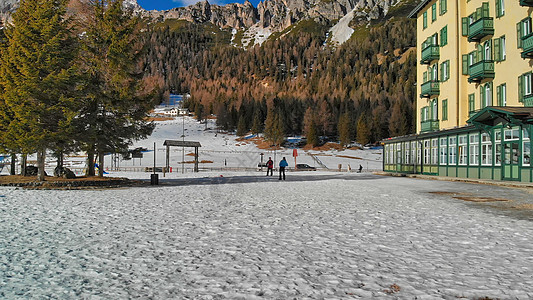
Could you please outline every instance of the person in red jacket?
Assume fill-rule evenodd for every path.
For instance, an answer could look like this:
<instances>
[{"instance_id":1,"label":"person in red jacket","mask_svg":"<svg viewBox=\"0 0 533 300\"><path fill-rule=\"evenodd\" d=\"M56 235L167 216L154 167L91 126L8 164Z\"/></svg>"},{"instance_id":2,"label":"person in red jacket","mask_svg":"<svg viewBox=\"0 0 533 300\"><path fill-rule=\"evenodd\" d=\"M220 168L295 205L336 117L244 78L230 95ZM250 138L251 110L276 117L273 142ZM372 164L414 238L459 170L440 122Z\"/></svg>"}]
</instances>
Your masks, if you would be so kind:
<instances>
[{"instance_id":1,"label":"person in red jacket","mask_svg":"<svg viewBox=\"0 0 533 300\"><path fill-rule=\"evenodd\" d=\"M274 175L273 174L273 168L274 164L270 156L269 159L266 164L267 168L267 172L266 176L268 176L270 171L270 176Z\"/></svg>"}]
</instances>

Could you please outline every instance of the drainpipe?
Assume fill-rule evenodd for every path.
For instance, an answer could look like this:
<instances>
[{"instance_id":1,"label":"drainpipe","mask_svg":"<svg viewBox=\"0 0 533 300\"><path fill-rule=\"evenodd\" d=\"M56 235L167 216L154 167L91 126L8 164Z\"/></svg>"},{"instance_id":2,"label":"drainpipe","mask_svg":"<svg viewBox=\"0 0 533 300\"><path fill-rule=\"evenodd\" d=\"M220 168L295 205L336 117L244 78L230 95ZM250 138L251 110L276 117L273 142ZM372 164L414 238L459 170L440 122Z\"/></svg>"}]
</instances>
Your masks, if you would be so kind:
<instances>
[{"instance_id":1,"label":"drainpipe","mask_svg":"<svg viewBox=\"0 0 533 300\"><path fill-rule=\"evenodd\" d=\"M459 127L460 125L461 108L460 105L460 85L462 73L462 67L459 62L462 64L462 58L460 48L461 50L461 44L460 44L462 36L459 31L461 30L462 26L460 11L460 0L456 0L457 7L456 11L457 35L456 33L457 51L456 49L457 54L456 81L457 81L456 98L457 111L456 118L456 126Z\"/></svg>"}]
</instances>

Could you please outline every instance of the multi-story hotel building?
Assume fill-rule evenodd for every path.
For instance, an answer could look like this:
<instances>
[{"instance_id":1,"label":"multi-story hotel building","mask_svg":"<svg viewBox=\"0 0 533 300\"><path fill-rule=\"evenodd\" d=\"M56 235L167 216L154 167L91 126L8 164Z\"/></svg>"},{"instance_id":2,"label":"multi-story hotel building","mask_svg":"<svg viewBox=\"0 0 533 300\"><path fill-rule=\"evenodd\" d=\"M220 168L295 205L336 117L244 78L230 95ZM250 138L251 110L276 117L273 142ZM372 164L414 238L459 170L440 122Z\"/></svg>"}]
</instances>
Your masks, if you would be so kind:
<instances>
[{"instance_id":1,"label":"multi-story hotel building","mask_svg":"<svg viewBox=\"0 0 533 300\"><path fill-rule=\"evenodd\" d=\"M531 140L533 120L533 86L532 81L533 59L533 37L531 16L533 12L533 0L423 0L408 16L417 19L417 134L389 139L384 142L384 170L389 172L420 173L457 177L533 182L533 167L531 163Z\"/></svg>"}]
</instances>

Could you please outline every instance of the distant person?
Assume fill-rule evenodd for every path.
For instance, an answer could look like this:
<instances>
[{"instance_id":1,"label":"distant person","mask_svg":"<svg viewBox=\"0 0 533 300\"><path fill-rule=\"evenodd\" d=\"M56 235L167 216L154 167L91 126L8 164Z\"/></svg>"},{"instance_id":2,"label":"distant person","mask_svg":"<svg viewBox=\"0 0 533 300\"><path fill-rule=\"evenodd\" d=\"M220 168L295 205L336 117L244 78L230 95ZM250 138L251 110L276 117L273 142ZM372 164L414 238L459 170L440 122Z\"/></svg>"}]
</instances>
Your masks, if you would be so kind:
<instances>
[{"instance_id":1,"label":"distant person","mask_svg":"<svg viewBox=\"0 0 533 300\"><path fill-rule=\"evenodd\" d=\"M270 156L269 159L266 164L267 168L267 172L266 176L268 176L270 171L270 176L273 176L273 166L274 164Z\"/></svg>"},{"instance_id":2,"label":"distant person","mask_svg":"<svg viewBox=\"0 0 533 300\"><path fill-rule=\"evenodd\" d=\"M285 169L288 165L288 164L285 157L283 157L279 164L280 169L279 172L279 180L285 180Z\"/></svg>"},{"instance_id":3,"label":"distant person","mask_svg":"<svg viewBox=\"0 0 533 300\"><path fill-rule=\"evenodd\" d=\"M361 173L363 169L363 167L360 163L358 170L358 173Z\"/></svg>"}]
</instances>

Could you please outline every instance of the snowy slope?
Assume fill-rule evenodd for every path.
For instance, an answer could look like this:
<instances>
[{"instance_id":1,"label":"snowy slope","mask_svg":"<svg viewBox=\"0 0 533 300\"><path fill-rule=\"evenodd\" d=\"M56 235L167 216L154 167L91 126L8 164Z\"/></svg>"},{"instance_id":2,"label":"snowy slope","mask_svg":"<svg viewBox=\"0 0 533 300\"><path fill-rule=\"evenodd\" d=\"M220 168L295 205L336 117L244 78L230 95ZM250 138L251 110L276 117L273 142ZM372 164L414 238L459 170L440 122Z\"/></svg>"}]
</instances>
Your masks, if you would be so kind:
<instances>
[{"instance_id":1,"label":"snowy slope","mask_svg":"<svg viewBox=\"0 0 533 300\"><path fill-rule=\"evenodd\" d=\"M347 14L342 18L341 18L337 24L332 27L329 31L329 35L331 38L331 42L335 45L340 45L347 41L352 35L354 31L349 25L353 18L355 13L355 8Z\"/></svg>"}]
</instances>

